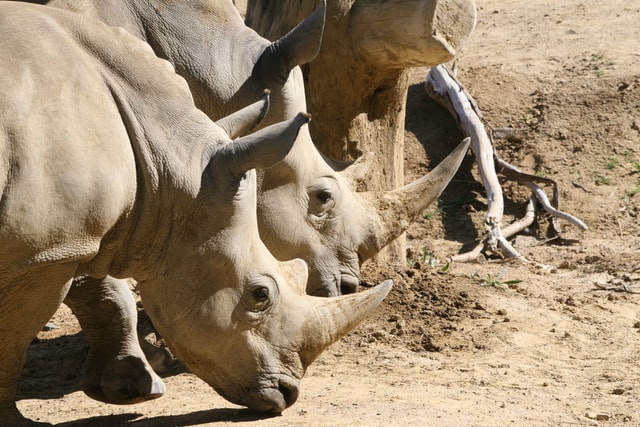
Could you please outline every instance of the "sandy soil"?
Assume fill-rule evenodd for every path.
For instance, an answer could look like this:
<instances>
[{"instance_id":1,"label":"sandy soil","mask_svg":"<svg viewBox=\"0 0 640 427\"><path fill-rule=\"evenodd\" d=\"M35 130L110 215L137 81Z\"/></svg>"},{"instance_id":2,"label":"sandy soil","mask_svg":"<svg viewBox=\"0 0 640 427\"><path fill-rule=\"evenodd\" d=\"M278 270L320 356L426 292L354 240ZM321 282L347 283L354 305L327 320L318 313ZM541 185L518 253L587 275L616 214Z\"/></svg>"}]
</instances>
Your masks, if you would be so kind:
<instances>
[{"instance_id":1,"label":"sandy soil","mask_svg":"<svg viewBox=\"0 0 640 427\"><path fill-rule=\"evenodd\" d=\"M33 344L19 390L19 408L27 417L64 426L179 426L228 424L262 426L317 425L321 426L384 425L491 426L640 425L640 221L640 4L627 0L598 1L594 0L478 0L479 18L477 29L458 61L459 76L476 99L489 126L526 128L529 134L520 141L496 140L496 149L503 158L529 172L554 178L560 186L562 209L581 218L590 228L585 233L566 225L561 238L547 242L547 218L541 214L530 234L516 238L514 243L524 256L555 267L549 274L517 263L492 260L486 264L455 264L442 272L447 256L472 248L482 237L482 221L487 200L470 157L439 203L407 234L410 247L407 266L365 268L365 285L392 276L397 286L375 316L330 349L308 370L299 401L279 417L266 418L226 402L190 373L180 372L165 375L168 394L155 402L123 407L106 405L88 399L76 387L87 348L82 334L64 306L55 319L62 329L42 333ZM418 68L412 75L407 122L407 178L422 174L461 138L448 114L426 97L422 86L427 70ZM529 195L524 188L506 182L506 223L522 215Z\"/></svg>"}]
</instances>

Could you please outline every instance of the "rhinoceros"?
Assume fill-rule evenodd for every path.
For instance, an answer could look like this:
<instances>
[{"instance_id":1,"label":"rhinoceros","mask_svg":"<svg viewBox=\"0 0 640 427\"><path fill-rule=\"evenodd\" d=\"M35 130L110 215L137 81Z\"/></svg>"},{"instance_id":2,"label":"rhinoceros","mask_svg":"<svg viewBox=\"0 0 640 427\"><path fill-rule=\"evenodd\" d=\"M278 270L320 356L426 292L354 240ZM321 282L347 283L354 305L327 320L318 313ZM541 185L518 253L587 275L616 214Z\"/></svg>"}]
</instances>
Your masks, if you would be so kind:
<instances>
[{"instance_id":1,"label":"rhinoceros","mask_svg":"<svg viewBox=\"0 0 640 427\"><path fill-rule=\"evenodd\" d=\"M261 237L271 252L281 261L299 256L309 265L308 293L322 296L332 296L356 291L361 264L404 230L441 192L457 168L467 147L462 145L426 177L398 190L382 194L356 193L352 190L367 164L359 161L346 168L325 158L317 150L305 125L298 135L296 143L284 159L270 168L258 172L258 220ZM97 18L113 26L123 27L139 38L148 42L157 55L171 62L188 83L197 106L213 119L219 119L252 101L267 87L272 91L270 111L263 124L290 118L306 108L304 86L299 65L312 60L319 51L324 26L325 6L323 2L316 12L280 40L271 43L245 26L237 10L229 0L144 1L140 0L53 0L47 5L70 10ZM120 342L124 348L111 347L111 352L91 351L82 384L83 390L92 397L111 403L129 403L143 398L138 386L135 393L112 384L109 365L114 356L126 354L130 356L129 383L134 384L148 382L148 364L135 344L135 323L118 323L118 330L102 320L109 316L85 317L100 310L110 315L129 319L133 302L124 280L83 278L92 282L93 286L73 286L65 301L78 317L92 348L100 349L102 342ZM98 298L95 289L100 289L110 298Z\"/></svg>"},{"instance_id":2,"label":"rhinoceros","mask_svg":"<svg viewBox=\"0 0 640 427\"><path fill-rule=\"evenodd\" d=\"M182 362L228 400L258 410L279 412L295 402L304 370L325 348L364 318L389 293L390 281L366 292L329 299L305 295L307 268L303 260L277 261L259 239L256 214L256 168L264 168L282 160L309 119L304 113L234 141L195 106L187 86L169 63L156 57L150 47L126 32L62 10L23 3L0 2L0 180L2 191L0 209L0 420L9 426L29 423L15 407L15 391L30 341L59 306L75 277L135 277L147 313ZM150 373L143 397L163 392L163 385ZM129 365L126 357L112 362L114 377ZM77 286L92 288L91 280Z\"/></svg>"},{"instance_id":3,"label":"rhinoceros","mask_svg":"<svg viewBox=\"0 0 640 427\"><path fill-rule=\"evenodd\" d=\"M459 148L444 167L435 170L429 175L400 189L383 193L355 193L355 185L369 165L363 160L347 167L324 157L315 147L307 127L299 132L297 143L283 160L270 168L258 173L258 219L261 238L277 259L303 258L309 266L308 294L332 296L355 291L359 285L360 266L399 235L439 196L455 171L465 150ZM124 28L150 45L158 56L171 62L188 83L197 106L215 121L256 100L265 88L271 89L270 112L263 122L263 126L293 117L300 111L306 111L305 90L300 65L313 60L320 50L325 16L325 2L311 15L279 40L271 43L246 26L231 0L109 0L52 0L47 5L67 9L97 18L110 25Z\"/></svg>"}]
</instances>

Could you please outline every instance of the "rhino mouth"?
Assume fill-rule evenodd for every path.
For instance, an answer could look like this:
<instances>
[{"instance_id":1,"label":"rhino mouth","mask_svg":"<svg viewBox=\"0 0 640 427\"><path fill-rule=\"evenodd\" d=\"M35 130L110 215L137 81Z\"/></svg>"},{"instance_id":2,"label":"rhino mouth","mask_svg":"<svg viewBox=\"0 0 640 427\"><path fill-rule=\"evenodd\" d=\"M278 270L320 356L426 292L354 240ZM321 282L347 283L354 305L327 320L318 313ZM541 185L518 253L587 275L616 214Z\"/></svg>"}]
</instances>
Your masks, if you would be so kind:
<instances>
[{"instance_id":1,"label":"rhino mouth","mask_svg":"<svg viewBox=\"0 0 640 427\"><path fill-rule=\"evenodd\" d=\"M244 403L244 405L253 410L263 412L281 413L285 409L292 405L297 401L299 394L299 381L287 376L281 376L275 379L272 384L259 386L249 390L248 397Z\"/></svg>"},{"instance_id":2,"label":"rhino mouth","mask_svg":"<svg viewBox=\"0 0 640 427\"><path fill-rule=\"evenodd\" d=\"M320 285L314 289L307 289L307 293L312 296L323 297L332 297L354 293L358 291L360 282L357 276L351 273L339 273L332 276L329 284Z\"/></svg>"}]
</instances>

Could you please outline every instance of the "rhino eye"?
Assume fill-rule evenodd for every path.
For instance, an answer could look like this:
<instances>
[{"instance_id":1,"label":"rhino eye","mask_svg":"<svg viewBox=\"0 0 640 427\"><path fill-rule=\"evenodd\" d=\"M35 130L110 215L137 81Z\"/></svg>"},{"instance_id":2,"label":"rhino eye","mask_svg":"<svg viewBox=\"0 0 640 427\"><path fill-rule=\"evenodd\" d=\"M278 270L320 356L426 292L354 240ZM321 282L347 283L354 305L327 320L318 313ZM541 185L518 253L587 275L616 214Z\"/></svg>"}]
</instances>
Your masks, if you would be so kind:
<instances>
[{"instance_id":1,"label":"rhino eye","mask_svg":"<svg viewBox=\"0 0 640 427\"><path fill-rule=\"evenodd\" d=\"M269 289L266 287L259 287L253 290L253 295L255 299L259 302L261 302L266 301L269 297Z\"/></svg>"},{"instance_id":2,"label":"rhino eye","mask_svg":"<svg viewBox=\"0 0 640 427\"><path fill-rule=\"evenodd\" d=\"M248 282L245 286L241 301L247 321L251 323L260 321L268 313L275 302L278 294L277 283L273 278L267 275L259 275Z\"/></svg>"},{"instance_id":3,"label":"rhino eye","mask_svg":"<svg viewBox=\"0 0 640 427\"><path fill-rule=\"evenodd\" d=\"M339 194L339 186L337 189L337 184L331 178L323 178L307 189L308 198L308 212L317 219L325 218L328 215L330 215L336 204L336 198Z\"/></svg>"},{"instance_id":4,"label":"rhino eye","mask_svg":"<svg viewBox=\"0 0 640 427\"><path fill-rule=\"evenodd\" d=\"M317 199L322 203L326 203L330 200L332 199L332 195L330 191L326 190L322 190L316 193L316 195Z\"/></svg>"}]
</instances>

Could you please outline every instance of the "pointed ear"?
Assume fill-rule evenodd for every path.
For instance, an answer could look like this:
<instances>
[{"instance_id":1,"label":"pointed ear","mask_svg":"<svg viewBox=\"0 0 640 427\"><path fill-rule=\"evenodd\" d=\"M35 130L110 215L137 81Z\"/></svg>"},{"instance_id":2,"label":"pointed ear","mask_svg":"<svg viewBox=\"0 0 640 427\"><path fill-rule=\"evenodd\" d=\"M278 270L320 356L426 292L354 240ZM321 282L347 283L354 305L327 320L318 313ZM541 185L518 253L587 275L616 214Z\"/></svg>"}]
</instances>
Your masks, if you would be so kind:
<instances>
[{"instance_id":1,"label":"pointed ear","mask_svg":"<svg viewBox=\"0 0 640 427\"><path fill-rule=\"evenodd\" d=\"M295 67L312 61L317 55L320 49L324 27L326 8L326 1L322 0L319 7L308 17L288 33L272 43L265 49L254 67L252 75L262 87L277 87L283 85L288 78L290 71Z\"/></svg>"},{"instance_id":2,"label":"pointed ear","mask_svg":"<svg viewBox=\"0 0 640 427\"><path fill-rule=\"evenodd\" d=\"M352 162L338 162L334 161L334 170L338 171L349 184L355 189L358 183L364 180L364 179L371 169L373 165L375 154L372 152L367 152Z\"/></svg>"},{"instance_id":3,"label":"pointed ear","mask_svg":"<svg viewBox=\"0 0 640 427\"><path fill-rule=\"evenodd\" d=\"M225 168L234 176L240 177L249 170L267 168L282 160L287 155L296 139L300 128L311 120L311 116L305 113L300 113L295 117L287 121L276 123L247 136L242 137L223 146L214 154L219 160L218 165Z\"/></svg>"},{"instance_id":4,"label":"pointed ear","mask_svg":"<svg viewBox=\"0 0 640 427\"><path fill-rule=\"evenodd\" d=\"M232 139L248 134L260 124L266 115L268 111L270 103L270 91L265 88L262 98L258 101L236 112L217 121L216 124L223 128L228 135Z\"/></svg>"}]
</instances>

